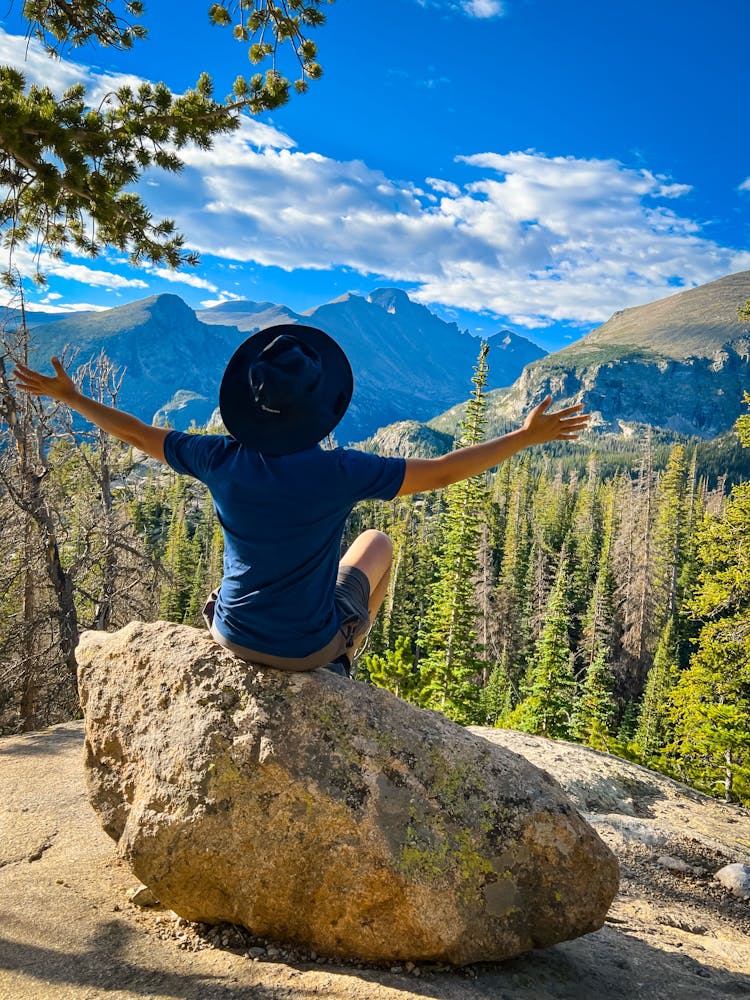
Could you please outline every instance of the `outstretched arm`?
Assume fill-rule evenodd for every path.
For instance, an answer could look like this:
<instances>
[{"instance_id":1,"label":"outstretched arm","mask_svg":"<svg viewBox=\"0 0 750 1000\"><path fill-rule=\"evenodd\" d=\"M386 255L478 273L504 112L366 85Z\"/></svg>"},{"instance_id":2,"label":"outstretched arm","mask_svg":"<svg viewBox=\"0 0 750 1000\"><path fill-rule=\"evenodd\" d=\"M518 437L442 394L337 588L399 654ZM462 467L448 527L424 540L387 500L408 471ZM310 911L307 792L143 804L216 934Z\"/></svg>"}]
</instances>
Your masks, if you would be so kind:
<instances>
[{"instance_id":1,"label":"outstretched arm","mask_svg":"<svg viewBox=\"0 0 750 1000\"><path fill-rule=\"evenodd\" d=\"M34 395L45 395L63 403L113 436L161 461L165 461L163 442L170 430L149 425L133 416L98 402L84 395L68 375L57 357L52 357L52 364L56 374L51 377L43 375L21 364L16 365L14 373L16 383L19 388Z\"/></svg>"},{"instance_id":2,"label":"outstretched arm","mask_svg":"<svg viewBox=\"0 0 750 1000\"><path fill-rule=\"evenodd\" d=\"M576 440L581 432L587 428L590 416L581 412L583 407L579 404L565 408L555 413L547 413L552 400L549 395L529 413L522 428L495 439L460 449L438 458L430 459L407 459L404 479L399 496L437 489L470 478L494 467L513 455L529 446L556 440Z\"/></svg>"}]
</instances>

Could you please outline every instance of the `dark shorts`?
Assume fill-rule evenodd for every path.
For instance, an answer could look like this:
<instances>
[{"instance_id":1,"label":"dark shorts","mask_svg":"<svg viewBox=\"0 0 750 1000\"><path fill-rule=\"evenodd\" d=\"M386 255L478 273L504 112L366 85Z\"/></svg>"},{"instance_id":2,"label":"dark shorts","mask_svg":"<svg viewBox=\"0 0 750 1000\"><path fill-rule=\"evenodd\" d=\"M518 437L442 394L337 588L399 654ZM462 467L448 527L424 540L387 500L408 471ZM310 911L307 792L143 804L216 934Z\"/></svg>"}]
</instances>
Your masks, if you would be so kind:
<instances>
[{"instance_id":1,"label":"dark shorts","mask_svg":"<svg viewBox=\"0 0 750 1000\"><path fill-rule=\"evenodd\" d=\"M203 610L203 616L211 634L216 641L239 657L258 665L296 671L311 670L329 663L352 648L355 642L369 630L371 624L368 609L370 592L369 581L365 573L356 567L344 565L339 567L334 598L340 626L339 630L331 641L322 649L301 658L288 658L260 652L235 644L221 635L213 622L215 606L219 590L212 591Z\"/></svg>"}]
</instances>

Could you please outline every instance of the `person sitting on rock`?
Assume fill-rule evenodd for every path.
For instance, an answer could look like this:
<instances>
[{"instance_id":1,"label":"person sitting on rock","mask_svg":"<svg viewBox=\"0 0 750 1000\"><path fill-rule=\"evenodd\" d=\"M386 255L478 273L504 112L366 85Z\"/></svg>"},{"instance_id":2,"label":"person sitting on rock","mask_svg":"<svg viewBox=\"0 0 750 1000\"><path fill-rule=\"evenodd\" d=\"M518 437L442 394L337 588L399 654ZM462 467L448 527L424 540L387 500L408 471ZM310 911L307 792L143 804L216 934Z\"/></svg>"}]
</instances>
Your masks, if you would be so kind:
<instances>
[{"instance_id":1,"label":"person sitting on rock","mask_svg":"<svg viewBox=\"0 0 750 1000\"><path fill-rule=\"evenodd\" d=\"M575 440L589 421L579 404L549 414L550 396L530 412L521 428L501 437L430 459L383 457L348 448L326 449L320 446L343 417L351 401L354 379L345 353L329 335L313 327L287 324L264 329L242 343L229 361L220 386L219 409L229 435L189 434L152 425L84 396L56 357L51 359L56 375L48 377L19 364L14 371L18 387L30 393L50 396L138 450L202 481L209 488L224 535L224 561L221 585L210 595L203 614L214 640L238 656L257 665L290 670L309 670L323 666L350 677L352 660L386 596L393 547L387 535L374 529L362 532L339 560L345 522L358 500L385 499L442 488L486 471L528 446L560 439Z\"/></svg>"}]
</instances>

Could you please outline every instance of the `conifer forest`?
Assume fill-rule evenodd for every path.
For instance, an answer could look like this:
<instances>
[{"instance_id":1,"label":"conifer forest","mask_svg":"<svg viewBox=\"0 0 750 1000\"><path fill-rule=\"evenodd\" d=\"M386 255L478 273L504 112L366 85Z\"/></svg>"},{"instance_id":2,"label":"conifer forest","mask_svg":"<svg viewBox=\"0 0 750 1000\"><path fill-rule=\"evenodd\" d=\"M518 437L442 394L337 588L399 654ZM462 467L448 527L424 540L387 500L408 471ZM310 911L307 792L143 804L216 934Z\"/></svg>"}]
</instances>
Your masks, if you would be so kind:
<instances>
[{"instance_id":1,"label":"conifer forest","mask_svg":"<svg viewBox=\"0 0 750 1000\"><path fill-rule=\"evenodd\" d=\"M750 803L750 482L734 482L707 470L694 446L678 443L664 450L645 432L633 442L629 462L611 467L592 434L574 450L536 448L522 453L488 474L435 493L360 504L349 518L343 546L368 526L386 531L395 544L389 593L357 667L357 681L376 684L421 707L438 710L460 724L508 727L580 743L642 763L726 800ZM221 579L222 533L204 486L139 455L88 425L73 425L69 411L15 392L4 360L0 373L0 734L32 730L80 715L75 680L77 635L83 629L116 629L130 621L163 619L203 627L201 612L207 594ZM114 406L124 376L102 355L78 368L85 393ZM472 392L457 444L483 440L487 351L483 346L474 374ZM741 442L750 448L750 413L737 422ZM5 357L23 356L20 341Z\"/></svg>"}]
</instances>

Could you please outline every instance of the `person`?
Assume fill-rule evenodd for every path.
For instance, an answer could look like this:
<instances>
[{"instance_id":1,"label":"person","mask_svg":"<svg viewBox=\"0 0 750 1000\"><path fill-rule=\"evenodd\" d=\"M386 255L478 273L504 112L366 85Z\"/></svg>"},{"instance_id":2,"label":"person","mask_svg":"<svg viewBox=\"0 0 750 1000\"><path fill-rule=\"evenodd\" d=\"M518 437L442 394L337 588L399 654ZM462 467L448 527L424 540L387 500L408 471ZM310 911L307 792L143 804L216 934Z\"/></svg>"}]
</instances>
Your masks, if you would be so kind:
<instances>
[{"instance_id":1,"label":"person","mask_svg":"<svg viewBox=\"0 0 750 1000\"><path fill-rule=\"evenodd\" d=\"M220 386L219 409L228 434L190 434L146 424L133 416L83 395L56 356L51 359L55 375L47 376L18 363L14 379L21 390L60 401L113 436L180 472L200 479L210 491L225 539L222 581L207 601L203 614L214 640L240 657L259 666L290 670L310 670L322 666L349 677L353 658L386 596L393 549L386 533L365 530L339 559L345 522L356 503L365 499L387 499L441 488L489 470L528 446L556 440L576 440L590 419L577 404L551 414L549 396L530 412L521 427L503 436L431 459L384 457L348 448L324 449L321 445L345 414L353 394L353 375L346 355L334 339L315 327L286 324L263 329L240 345L229 361Z\"/></svg>"}]
</instances>

